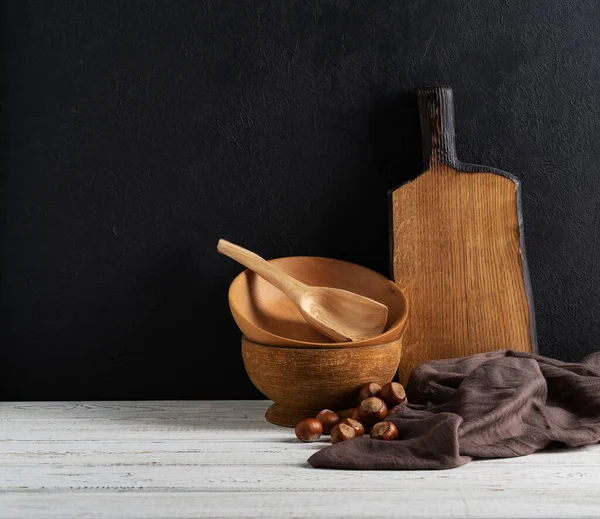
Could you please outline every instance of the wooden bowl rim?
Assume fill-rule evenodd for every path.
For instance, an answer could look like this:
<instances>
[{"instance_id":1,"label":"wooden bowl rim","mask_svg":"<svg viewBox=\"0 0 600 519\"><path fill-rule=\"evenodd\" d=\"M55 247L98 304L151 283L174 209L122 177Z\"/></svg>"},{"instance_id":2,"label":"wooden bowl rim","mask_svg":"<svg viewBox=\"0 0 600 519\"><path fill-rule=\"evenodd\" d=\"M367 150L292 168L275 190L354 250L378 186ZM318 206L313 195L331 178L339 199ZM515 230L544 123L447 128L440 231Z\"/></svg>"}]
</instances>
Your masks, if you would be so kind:
<instances>
[{"instance_id":1,"label":"wooden bowl rim","mask_svg":"<svg viewBox=\"0 0 600 519\"><path fill-rule=\"evenodd\" d=\"M250 345L264 348L279 349L289 351L298 351L306 352L307 350L311 350L320 352L329 351L351 350L388 347L392 345L401 345L402 338L398 338L384 343L376 344L370 344L356 347L350 346L352 347L315 348L297 348L285 346L267 345L258 343L249 339L242 334L242 343L249 343Z\"/></svg>"},{"instance_id":2,"label":"wooden bowl rim","mask_svg":"<svg viewBox=\"0 0 600 519\"><path fill-rule=\"evenodd\" d=\"M296 340L280 336L263 329L248 321L245 316L241 316L247 323L260 331L276 340L280 340L287 341L287 344L273 345L266 345L252 342L244 337L248 341L261 346L292 349L341 349L356 348L385 345L400 339L400 337L385 343L377 344L364 344L365 341L338 343L334 342L328 343L322 343ZM403 301L403 311L396 325L386 330L378 336L368 340L372 341L383 335L389 334L392 330L401 330L404 326L408 317L409 304L408 299L401 288L396 283L380 273L361 265L343 260L318 256L290 256L286 257L274 258L267 261L272 262L287 259L317 259L331 261L338 263L343 263L365 269L389 282L394 288L394 291L399 294ZM251 271L246 269L236 276L231 283L228 292L228 301L231 308L232 306L232 290L235 283L244 275Z\"/></svg>"}]
</instances>

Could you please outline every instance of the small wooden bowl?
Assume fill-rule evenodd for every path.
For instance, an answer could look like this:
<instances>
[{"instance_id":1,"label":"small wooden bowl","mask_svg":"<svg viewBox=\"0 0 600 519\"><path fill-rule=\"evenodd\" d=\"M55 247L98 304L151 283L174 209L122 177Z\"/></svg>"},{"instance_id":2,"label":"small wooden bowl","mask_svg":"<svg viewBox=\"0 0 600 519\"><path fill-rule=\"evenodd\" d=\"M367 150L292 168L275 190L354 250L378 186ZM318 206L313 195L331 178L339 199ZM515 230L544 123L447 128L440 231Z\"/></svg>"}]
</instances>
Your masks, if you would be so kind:
<instances>
[{"instance_id":1,"label":"small wooden bowl","mask_svg":"<svg viewBox=\"0 0 600 519\"><path fill-rule=\"evenodd\" d=\"M365 267L339 260L316 257L288 257L275 259L269 262L308 285L333 287L348 290L371 298L388 306L388 322L382 335L364 341L337 343L323 335L306 322L294 304L281 292L272 285L249 270L240 273L231 284L229 291L229 304L233 317L244 335L249 339L259 344L285 347L306 348L338 348L359 347L390 342L400 337L404 329L408 313L408 302L402 290L394 283L384 276Z\"/></svg>"},{"instance_id":2,"label":"small wooden bowl","mask_svg":"<svg viewBox=\"0 0 600 519\"><path fill-rule=\"evenodd\" d=\"M322 349L324 348L301 348L279 347L258 344L242 337L242 352L245 368L253 384L266 396L275 402L265 414L266 419L274 424L292 427L302 419L315 416L321 410L325 408L339 411L356 406L360 386L368 382L375 382L382 385L392 380L400 363L402 350L401 338L382 344L357 347Z\"/></svg>"}]
</instances>

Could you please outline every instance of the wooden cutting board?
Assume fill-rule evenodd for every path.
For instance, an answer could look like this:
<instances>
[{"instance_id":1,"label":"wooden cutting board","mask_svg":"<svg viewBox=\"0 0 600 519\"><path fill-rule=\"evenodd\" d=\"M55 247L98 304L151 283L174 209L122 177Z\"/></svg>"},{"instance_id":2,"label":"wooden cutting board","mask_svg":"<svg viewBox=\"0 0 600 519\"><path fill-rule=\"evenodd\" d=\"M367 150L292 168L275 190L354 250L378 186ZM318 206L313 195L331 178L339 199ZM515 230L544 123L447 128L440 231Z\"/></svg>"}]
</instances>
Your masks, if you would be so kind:
<instances>
[{"instance_id":1,"label":"wooden cutting board","mask_svg":"<svg viewBox=\"0 0 600 519\"><path fill-rule=\"evenodd\" d=\"M433 359L458 357L500 349L537 352L534 312L531 288L525 254L519 180L514 175L493 168L459 162L456 156L452 89L448 87L428 87L419 89L418 95L423 141L425 172L390 192L391 220L392 275L395 281L407 294L409 303L409 320L403 340L403 356L399 371L400 380L406 382L412 369L422 362Z\"/></svg>"}]
</instances>

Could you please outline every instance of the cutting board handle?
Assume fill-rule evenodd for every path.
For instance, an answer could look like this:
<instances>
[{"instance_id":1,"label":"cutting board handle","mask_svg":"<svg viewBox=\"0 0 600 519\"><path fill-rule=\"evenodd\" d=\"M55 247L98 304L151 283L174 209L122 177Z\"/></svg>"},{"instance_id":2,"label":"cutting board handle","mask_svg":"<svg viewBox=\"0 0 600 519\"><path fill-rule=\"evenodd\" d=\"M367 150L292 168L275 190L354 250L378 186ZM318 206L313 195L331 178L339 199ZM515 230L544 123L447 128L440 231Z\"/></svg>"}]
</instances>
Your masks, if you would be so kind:
<instances>
[{"instance_id":1,"label":"cutting board handle","mask_svg":"<svg viewBox=\"0 0 600 519\"><path fill-rule=\"evenodd\" d=\"M417 92L422 132L424 165L426 170L432 166L444 164L453 165L458 163L455 146L454 106L452 88L447 86L429 86L419 88Z\"/></svg>"}]
</instances>

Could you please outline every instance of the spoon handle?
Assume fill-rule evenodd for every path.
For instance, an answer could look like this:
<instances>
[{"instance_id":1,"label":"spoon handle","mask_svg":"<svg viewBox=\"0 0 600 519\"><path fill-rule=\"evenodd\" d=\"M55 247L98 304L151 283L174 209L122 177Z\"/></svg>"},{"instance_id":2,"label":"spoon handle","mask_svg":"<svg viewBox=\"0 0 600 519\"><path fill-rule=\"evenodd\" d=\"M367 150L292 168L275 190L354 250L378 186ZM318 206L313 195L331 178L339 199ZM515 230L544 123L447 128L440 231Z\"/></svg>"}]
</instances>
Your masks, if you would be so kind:
<instances>
[{"instance_id":1,"label":"spoon handle","mask_svg":"<svg viewBox=\"0 0 600 519\"><path fill-rule=\"evenodd\" d=\"M240 263L260 276L279 289L296 303L306 289L306 285L274 266L258 255L244 248L220 238L216 249L221 253Z\"/></svg>"}]
</instances>

